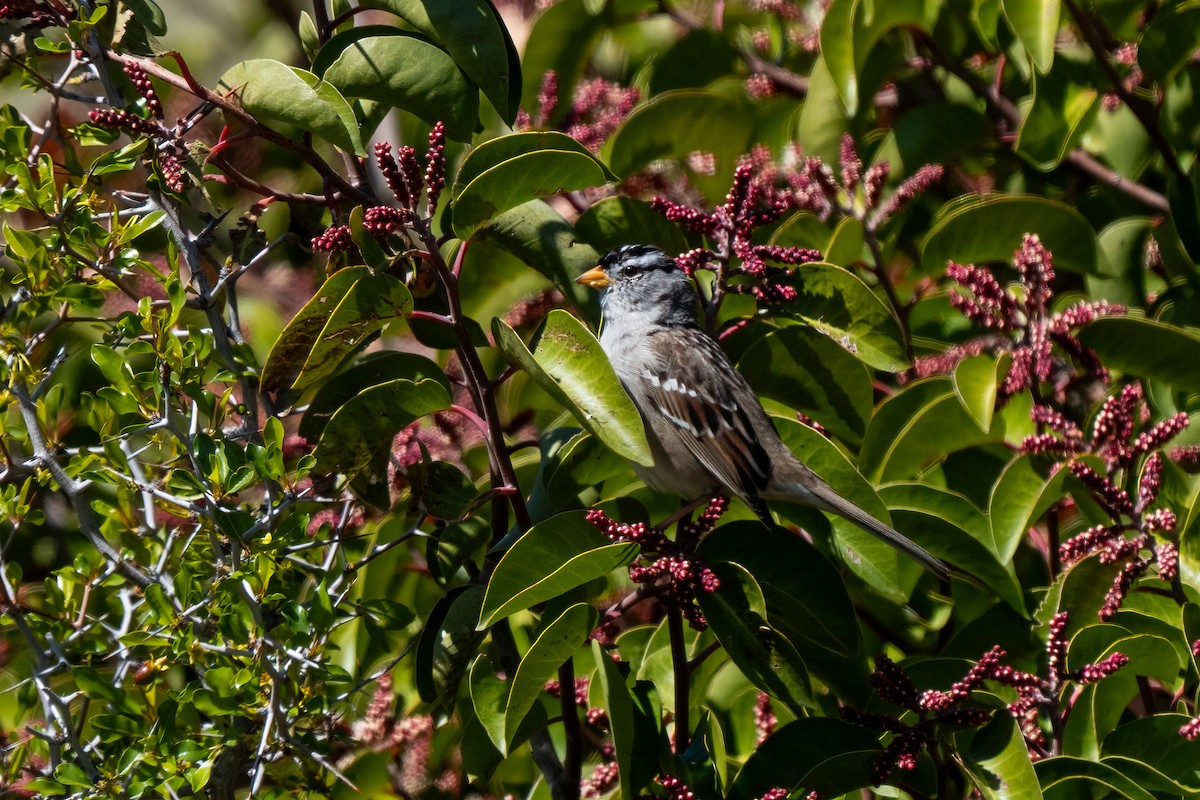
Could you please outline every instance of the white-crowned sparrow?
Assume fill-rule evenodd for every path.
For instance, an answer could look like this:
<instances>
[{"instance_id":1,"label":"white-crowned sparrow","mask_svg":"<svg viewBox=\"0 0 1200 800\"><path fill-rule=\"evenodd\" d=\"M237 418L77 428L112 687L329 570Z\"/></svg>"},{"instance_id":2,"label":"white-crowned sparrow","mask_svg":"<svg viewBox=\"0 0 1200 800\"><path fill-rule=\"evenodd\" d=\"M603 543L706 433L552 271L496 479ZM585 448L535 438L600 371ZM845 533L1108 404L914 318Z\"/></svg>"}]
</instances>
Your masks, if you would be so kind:
<instances>
[{"instance_id":1,"label":"white-crowned sparrow","mask_svg":"<svg viewBox=\"0 0 1200 800\"><path fill-rule=\"evenodd\" d=\"M786 448L750 386L731 364L717 343L697 325L697 294L688 276L662 250L646 245L625 245L607 254L599 265L580 276L577 282L601 290L602 325L599 342L644 419L654 460L653 467L634 466L635 471L650 487L691 499L722 493L736 495L767 525L774 524L764 500L781 500L806 505L844 517L902 551L944 579L949 575L949 567L919 546L841 496Z\"/></svg>"}]
</instances>

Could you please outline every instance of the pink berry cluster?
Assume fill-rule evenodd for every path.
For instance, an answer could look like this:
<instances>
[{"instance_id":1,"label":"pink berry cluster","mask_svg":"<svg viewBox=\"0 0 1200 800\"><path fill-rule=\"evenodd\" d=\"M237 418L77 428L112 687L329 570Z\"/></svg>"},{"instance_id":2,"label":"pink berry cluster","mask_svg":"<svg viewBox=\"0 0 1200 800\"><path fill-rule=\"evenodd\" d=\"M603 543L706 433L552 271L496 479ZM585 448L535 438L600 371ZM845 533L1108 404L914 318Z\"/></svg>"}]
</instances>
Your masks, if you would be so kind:
<instances>
[{"instance_id":1,"label":"pink berry cluster","mask_svg":"<svg viewBox=\"0 0 1200 800\"><path fill-rule=\"evenodd\" d=\"M1100 612L1101 619L1110 619L1118 611L1131 585L1153 564L1157 564L1160 579L1173 581L1178 569L1178 548L1174 540L1158 541L1155 536L1172 535L1176 525L1175 513L1165 508L1152 509L1161 488L1164 461L1159 449L1189 424L1188 414L1180 412L1135 434L1139 422L1144 424L1148 414L1140 383L1130 383L1105 401L1094 422L1090 441L1086 440L1080 427L1060 413L1045 406L1034 406L1033 419L1048 431L1027 437L1022 446L1026 452L1049 453L1071 459L1084 454L1098 455L1106 465L1103 473L1081 460L1070 460L1065 466L1089 491L1096 502L1110 518L1109 523L1091 527L1061 544L1059 554L1063 563L1068 566L1096 553L1105 564L1125 562L1107 595ZM1136 466L1141 460L1141 473L1136 475Z\"/></svg>"},{"instance_id":2,"label":"pink berry cluster","mask_svg":"<svg viewBox=\"0 0 1200 800\"><path fill-rule=\"evenodd\" d=\"M711 593L719 588L720 583L715 574L696 559L694 552L700 538L714 527L730 504L727 498L715 497L697 519L679 525L675 541L670 540L660 529L641 523L619 523L599 509L593 509L588 512L586 520L615 542L636 542L641 546L642 556L629 568L630 579L638 584L661 586L678 606L693 628L703 630L707 623L696 602L699 592Z\"/></svg>"},{"instance_id":3,"label":"pink berry cluster","mask_svg":"<svg viewBox=\"0 0 1200 800\"><path fill-rule=\"evenodd\" d=\"M1048 305L1053 296L1051 285L1055 275L1051 255L1036 234L1027 233L1014 255L1013 263L1020 277L1020 290L1002 286L989 268L950 262L945 274L971 294L952 292L949 297L951 304L977 325L995 333L957 347L940 355L916 359L913 372L917 378L952 369L963 357L984 352L1010 352L1011 364L997 395L1001 402L1026 389L1039 391L1043 383L1052 382L1054 391L1060 394L1075 377L1078 370L1068 367L1068 360L1075 362L1085 374L1101 381L1108 381L1108 372L1094 352L1082 345L1074 331L1099 317L1126 313L1126 307L1102 301L1081 302L1059 312L1050 312ZM1063 355L1054 354L1055 344Z\"/></svg>"},{"instance_id":4,"label":"pink berry cluster","mask_svg":"<svg viewBox=\"0 0 1200 800\"><path fill-rule=\"evenodd\" d=\"M732 185L725 203L708 212L699 211L660 195L653 198L652 207L668 219L709 238L713 245L681 254L676 261L689 274L700 268L715 269L720 286L735 292L750 293L766 302L788 302L796 298L796 289L779 280L789 271L766 262L795 266L819 260L822 256L818 251L806 248L756 244L751 240L755 229L776 222L796 206L794 192L778 189L770 183L757 177L754 163L747 159L735 169Z\"/></svg>"},{"instance_id":5,"label":"pink berry cluster","mask_svg":"<svg viewBox=\"0 0 1200 800\"><path fill-rule=\"evenodd\" d=\"M556 127L593 152L598 152L604 142L632 111L640 99L640 92L635 88L627 88L601 78L595 78L578 84L573 94L570 107ZM559 104L558 75L552 70L544 74L539 90L536 116L532 117L523 110L519 113L515 127L519 130L548 127L554 118L556 108Z\"/></svg>"},{"instance_id":6,"label":"pink berry cluster","mask_svg":"<svg viewBox=\"0 0 1200 800\"><path fill-rule=\"evenodd\" d=\"M142 97L150 119L128 111L112 108L91 110L88 117L94 125L112 130L120 130L133 137L147 137L155 142L154 159L157 164L165 186L173 192L182 192L186 185L186 173L184 168L185 146L177 132L166 126L163 106L143 66L135 62L127 62L123 69L134 88Z\"/></svg>"},{"instance_id":7,"label":"pink berry cluster","mask_svg":"<svg viewBox=\"0 0 1200 800\"><path fill-rule=\"evenodd\" d=\"M423 194L426 202L425 217L430 219L436 211L441 193L445 186L445 126L439 120L429 133L423 168L413 147L405 145L394 149L390 143L382 141L375 144L375 155L381 174L399 206L375 205L364 210L363 228L374 237L383 238L393 234L405 235L407 229L419 219L419 204ZM327 229L311 241L313 251L328 253L349 250L354 245L349 225L335 225Z\"/></svg>"},{"instance_id":8,"label":"pink berry cluster","mask_svg":"<svg viewBox=\"0 0 1200 800\"><path fill-rule=\"evenodd\" d=\"M1188 740L1193 741L1200 737L1200 716L1195 716L1179 728L1179 734ZM1191 653L1194 658L1200 658L1200 638L1191 643Z\"/></svg>"},{"instance_id":9,"label":"pink berry cluster","mask_svg":"<svg viewBox=\"0 0 1200 800\"><path fill-rule=\"evenodd\" d=\"M67 7L60 3L51 3L44 0L8 0L0 4L0 20L6 20L29 19L29 28L39 28L54 25L63 25L75 18L76 14L74 10Z\"/></svg>"}]
</instances>

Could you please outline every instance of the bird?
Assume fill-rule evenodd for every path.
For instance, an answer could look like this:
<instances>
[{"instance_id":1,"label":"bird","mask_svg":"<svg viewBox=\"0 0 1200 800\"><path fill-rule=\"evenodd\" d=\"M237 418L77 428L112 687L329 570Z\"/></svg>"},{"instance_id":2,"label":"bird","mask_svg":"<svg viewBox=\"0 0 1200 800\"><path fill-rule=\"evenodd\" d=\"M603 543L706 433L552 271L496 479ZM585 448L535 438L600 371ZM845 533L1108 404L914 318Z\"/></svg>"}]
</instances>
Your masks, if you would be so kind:
<instances>
[{"instance_id":1,"label":"bird","mask_svg":"<svg viewBox=\"0 0 1200 800\"><path fill-rule=\"evenodd\" d=\"M720 494L737 496L768 526L775 524L765 501L781 500L840 515L908 555L943 580L950 576L950 567L918 545L837 493L829 484L795 456L781 440L757 396L717 343L697 322L698 296L690 277L658 247L642 244L618 246L577 279L577 283L600 291L601 323L598 342L643 419L654 464L632 466L637 474L650 488L691 500Z\"/></svg>"}]
</instances>

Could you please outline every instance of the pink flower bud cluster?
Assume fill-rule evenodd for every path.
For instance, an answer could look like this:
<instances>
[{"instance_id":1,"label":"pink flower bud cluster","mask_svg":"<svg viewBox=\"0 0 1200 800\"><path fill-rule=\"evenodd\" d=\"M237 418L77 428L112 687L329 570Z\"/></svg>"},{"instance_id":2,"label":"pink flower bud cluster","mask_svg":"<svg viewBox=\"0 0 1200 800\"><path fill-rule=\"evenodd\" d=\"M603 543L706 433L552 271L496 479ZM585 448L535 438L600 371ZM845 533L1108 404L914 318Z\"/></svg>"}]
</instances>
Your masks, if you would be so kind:
<instances>
[{"instance_id":1,"label":"pink flower bud cluster","mask_svg":"<svg viewBox=\"0 0 1200 800\"><path fill-rule=\"evenodd\" d=\"M975 324L1000 334L986 337L986 350L992 352L1008 351L1011 355L1009 370L998 392L998 401L1003 402L1016 393L1044 383L1057 375L1068 375L1063 368L1072 360L1082 372L1107 382L1108 372L1094 352L1083 346L1075 334L1075 330L1100 316L1123 314L1128 309L1105 301L1082 302L1056 313L1049 312L1054 276L1052 257L1037 235L1027 233L1013 256L1013 264L1021 279L1019 292L1001 285L989 268L948 262L946 275L969 293L952 292L949 297L951 304ZM949 371L958 363L954 356L963 357L970 351L960 348L949 350L935 364ZM1048 438L1029 443L1036 449L1054 447ZM928 374L931 362L918 360L917 367ZM1055 356L1054 345L1063 355Z\"/></svg>"},{"instance_id":2,"label":"pink flower bud cluster","mask_svg":"<svg viewBox=\"0 0 1200 800\"><path fill-rule=\"evenodd\" d=\"M770 695L761 692L757 695L754 710L754 719L756 731L756 744L760 745L774 732L777 722L777 718L773 710Z\"/></svg>"},{"instance_id":3,"label":"pink flower bud cluster","mask_svg":"<svg viewBox=\"0 0 1200 800\"><path fill-rule=\"evenodd\" d=\"M727 498L719 497L713 499L697 520L680 524L674 543L660 529L641 523L620 523L610 518L601 509L592 509L587 514L587 520L600 531L615 542L637 542L641 548L641 558L629 567L629 578L636 583L653 585L661 583L693 627L700 631L708 625L696 602L699 592L710 593L719 589L720 582L716 575L696 559L694 552L700 538L715 525L728 506Z\"/></svg>"},{"instance_id":4,"label":"pink flower bud cluster","mask_svg":"<svg viewBox=\"0 0 1200 800\"><path fill-rule=\"evenodd\" d=\"M565 133L593 152L597 152L610 135L631 113L640 99L640 92L635 88L627 88L601 78L595 78L576 85L570 106L555 128ZM519 130L548 127L554 119L559 103L559 85L557 73L548 70L543 76L538 95L536 113L532 116L522 109L514 126Z\"/></svg>"},{"instance_id":5,"label":"pink flower bud cluster","mask_svg":"<svg viewBox=\"0 0 1200 800\"><path fill-rule=\"evenodd\" d=\"M134 87L142 96L151 115L149 119L128 111L112 108L91 110L88 115L91 122L99 127L122 131L131 137L148 137L156 143L152 151L165 187L174 192L182 192L186 186L186 175L184 164L187 150L178 135L163 124L164 114L162 105L144 68L135 62L124 65L124 70Z\"/></svg>"}]
</instances>

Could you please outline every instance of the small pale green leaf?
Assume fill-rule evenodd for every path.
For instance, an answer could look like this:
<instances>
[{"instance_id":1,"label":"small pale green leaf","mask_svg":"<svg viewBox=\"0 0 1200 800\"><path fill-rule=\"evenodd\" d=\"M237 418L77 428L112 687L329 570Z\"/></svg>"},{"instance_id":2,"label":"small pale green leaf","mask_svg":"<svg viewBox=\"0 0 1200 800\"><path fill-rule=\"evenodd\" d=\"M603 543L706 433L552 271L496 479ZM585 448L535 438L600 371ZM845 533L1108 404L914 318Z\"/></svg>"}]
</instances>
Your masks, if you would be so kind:
<instances>
[{"instance_id":1,"label":"small pale green leaf","mask_svg":"<svg viewBox=\"0 0 1200 800\"><path fill-rule=\"evenodd\" d=\"M565 311L557 309L548 314L531 351L508 325L498 318L493 320L493 331L497 344L510 364L526 371L535 382L572 412L587 430L619 454L637 463L647 465L653 463L641 416L620 383L596 339L582 323Z\"/></svg>"},{"instance_id":2,"label":"small pale green leaf","mask_svg":"<svg viewBox=\"0 0 1200 800\"><path fill-rule=\"evenodd\" d=\"M270 59L254 59L234 66L221 77L220 84L249 113L262 121L283 123L290 127L309 131L350 153L365 157L365 152L354 113L344 96L332 85L313 74Z\"/></svg>"},{"instance_id":3,"label":"small pale green leaf","mask_svg":"<svg viewBox=\"0 0 1200 800\"><path fill-rule=\"evenodd\" d=\"M963 407L977 423L981 431L986 432L990 430L997 397L998 381L1001 376L997 360L988 356L972 356L964 359L957 364L952 373L952 382L958 398Z\"/></svg>"},{"instance_id":4,"label":"small pale green leaf","mask_svg":"<svg viewBox=\"0 0 1200 800\"><path fill-rule=\"evenodd\" d=\"M545 683L555 675L559 667L583 645L597 622L597 611L588 604L580 603L571 606L546 626L521 660L513 679L504 715L505 745L511 747L521 722L544 689Z\"/></svg>"},{"instance_id":5,"label":"small pale green leaf","mask_svg":"<svg viewBox=\"0 0 1200 800\"><path fill-rule=\"evenodd\" d=\"M1059 26L1060 0L1002 0L1003 13L1009 25L1023 46L1038 72L1045 73L1049 71L1054 60L1055 42Z\"/></svg>"},{"instance_id":6,"label":"small pale green leaf","mask_svg":"<svg viewBox=\"0 0 1200 800\"><path fill-rule=\"evenodd\" d=\"M478 89L444 50L422 37L395 29L390 35L375 35L350 42L326 70L323 77L346 97L370 99L411 112L429 124L443 120L448 137L460 141L468 141L478 123Z\"/></svg>"},{"instance_id":7,"label":"small pale green leaf","mask_svg":"<svg viewBox=\"0 0 1200 800\"><path fill-rule=\"evenodd\" d=\"M558 596L574 588L606 575L636 558L640 548L635 543L614 544L587 522L583 511L573 511L558 515L535 525L515 542L498 563L489 580L478 624L483 629L516 612Z\"/></svg>"},{"instance_id":8,"label":"small pale green leaf","mask_svg":"<svg viewBox=\"0 0 1200 800\"><path fill-rule=\"evenodd\" d=\"M1115 316L1098 318L1080 332L1079 337L1083 344L1095 351L1106 366L1128 374L1159 381L1181 391L1200 392L1200 370L1180 368L1186 364L1200 364L1200 332L1134 316Z\"/></svg>"},{"instance_id":9,"label":"small pale green leaf","mask_svg":"<svg viewBox=\"0 0 1200 800\"><path fill-rule=\"evenodd\" d=\"M453 209L453 227L456 235L465 240L494 218L529 201L561 193L602 185L610 179L609 171L590 153L571 150L543 149L517 155L485 170L467 184L455 198ZM544 136L548 134L514 134L514 136Z\"/></svg>"},{"instance_id":10,"label":"small pale green leaf","mask_svg":"<svg viewBox=\"0 0 1200 800\"><path fill-rule=\"evenodd\" d=\"M329 420L318 444L313 453L319 469L353 474L368 466L376 453L391 446L392 440L399 431L421 416L450 407L450 397L443 385L434 379L425 379L415 382L399 378L367 389L344 404Z\"/></svg>"},{"instance_id":11,"label":"small pale green leaf","mask_svg":"<svg viewBox=\"0 0 1200 800\"><path fill-rule=\"evenodd\" d=\"M1085 218L1075 209L1061 202L1033 195L998 194L969 195L947 204L941 209L922 245L922 260L927 270L940 274L948 261L966 263L1010 262L1015 251L1020 248L1024 233L1035 233L1053 254L1055 268L1085 273L1097 272L1098 254L1095 232Z\"/></svg>"}]
</instances>

